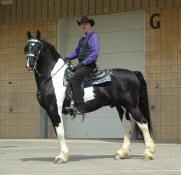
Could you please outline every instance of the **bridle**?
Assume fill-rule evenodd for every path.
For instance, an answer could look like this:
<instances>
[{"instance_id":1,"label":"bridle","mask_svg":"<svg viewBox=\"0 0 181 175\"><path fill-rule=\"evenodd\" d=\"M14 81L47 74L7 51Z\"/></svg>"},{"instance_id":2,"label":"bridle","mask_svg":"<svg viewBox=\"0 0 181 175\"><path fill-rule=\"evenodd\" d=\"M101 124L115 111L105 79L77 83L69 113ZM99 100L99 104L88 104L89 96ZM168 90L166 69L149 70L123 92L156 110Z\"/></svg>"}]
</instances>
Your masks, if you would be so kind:
<instances>
[{"instance_id":1,"label":"bridle","mask_svg":"<svg viewBox=\"0 0 181 175\"><path fill-rule=\"evenodd\" d=\"M28 61L28 57L30 56L34 58L35 60L35 65L34 65L32 70L36 72L35 73L41 77L48 77L47 81L48 80L51 79L53 77L65 66L66 62L64 60L64 63L55 73L50 75L51 76L44 75L37 70L37 63L40 56L43 56L43 52L40 51L44 48L43 47L42 41L37 39L32 38L28 40L28 43L31 45L28 47L32 47L32 46L36 44L34 43L40 43L41 47L41 49L39 49L38 54L30 53L29 52L26 56ZM62 57L61 59L63 60Z\"/></svg>"},{"instance_id":2,"label":"bridle","mask_svg":"<svg viewBox=\"0 0 181 175\"><path fill-rule=\"evenodd\" d=\"M32 52L27 54L26 56L29 63L29 57L33 57L35 61L35 65L34 63L32 70L38 73L39 73L37 69L37 63L39 58L42 53L41 51L43 48L42 42L41 41L37 39L32 38L28 40L28 45L29 43L28 47L30 48L34 46L35 45L37 44L35 43L39 43L41 47L41 50L40 48L37 54L36 54Z\"/></svg>"}]
</instances>

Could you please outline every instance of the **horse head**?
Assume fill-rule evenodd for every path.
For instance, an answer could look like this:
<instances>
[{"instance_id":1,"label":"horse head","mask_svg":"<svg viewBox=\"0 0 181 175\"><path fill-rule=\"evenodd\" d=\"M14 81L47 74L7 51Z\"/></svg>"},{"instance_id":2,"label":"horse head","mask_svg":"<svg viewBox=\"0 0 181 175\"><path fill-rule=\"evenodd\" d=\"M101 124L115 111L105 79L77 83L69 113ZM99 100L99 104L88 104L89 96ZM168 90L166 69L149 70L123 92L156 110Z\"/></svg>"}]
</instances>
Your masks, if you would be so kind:
<instances>
[{"instance_id":1,"label":"horse head","mask_svg":"<svg viewBox=\"0 0 181 175\"><path fill-rule=\"evenodd\" d=\"M29 71L36 71L37 67L37 64L38 60L42 54L43 46L41 38L41 35L39 30L37 30L37 34L36 36L32 36L30 31L27 32L28 42L26 46L25 45L25 50L24 50L26 54L27 62L26 67L27 67Z\"/></svg>"}]
</instances>

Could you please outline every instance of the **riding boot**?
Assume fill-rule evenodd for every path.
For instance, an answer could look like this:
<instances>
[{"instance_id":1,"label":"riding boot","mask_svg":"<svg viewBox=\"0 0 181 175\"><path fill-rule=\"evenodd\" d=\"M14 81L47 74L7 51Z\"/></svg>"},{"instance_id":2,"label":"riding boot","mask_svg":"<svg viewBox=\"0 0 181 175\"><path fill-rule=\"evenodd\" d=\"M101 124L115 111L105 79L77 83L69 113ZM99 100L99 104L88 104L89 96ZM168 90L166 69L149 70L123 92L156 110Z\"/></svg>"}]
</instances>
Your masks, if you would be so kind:
<instances>
[{"instance_id":1,"label":"riding boot","mask_svg":"<svg viewBox=\"0 0 181 175\"><path fill-rule=\"evenodd\" d=\"M84 115L85 113L85 103L80 104L82 105L76 106L74 107L75 111L75 114L80 115Z\"/></svg>"}]
</instances>

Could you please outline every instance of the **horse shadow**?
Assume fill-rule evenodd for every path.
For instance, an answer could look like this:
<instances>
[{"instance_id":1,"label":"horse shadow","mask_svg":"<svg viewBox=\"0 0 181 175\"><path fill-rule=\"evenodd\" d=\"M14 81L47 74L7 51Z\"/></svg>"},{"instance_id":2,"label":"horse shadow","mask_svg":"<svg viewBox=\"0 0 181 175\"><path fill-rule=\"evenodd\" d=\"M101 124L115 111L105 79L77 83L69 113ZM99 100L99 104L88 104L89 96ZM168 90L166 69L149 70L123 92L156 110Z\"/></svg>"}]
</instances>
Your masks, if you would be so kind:
<instances>
[{"instance_id":1,"label":"horse shadow","mask_svg":"<svg viewBox=\"0 0 181 175\"><path fill-rule=\"evenodd\" d=\"M79 155L75 154L77 155L70 155L69 160L70 161L79 161L84 160L99 159L115 159L114 156L115 155ZM33 157L31 158L23 158L20 160L25 161L37 161L48 162L52 162L54 161L54 157ZM144 156L136 155L132 155L124 159L120 159L122 160L131 159L142 159L143 157Z\"/></svg>"}]
</instances>

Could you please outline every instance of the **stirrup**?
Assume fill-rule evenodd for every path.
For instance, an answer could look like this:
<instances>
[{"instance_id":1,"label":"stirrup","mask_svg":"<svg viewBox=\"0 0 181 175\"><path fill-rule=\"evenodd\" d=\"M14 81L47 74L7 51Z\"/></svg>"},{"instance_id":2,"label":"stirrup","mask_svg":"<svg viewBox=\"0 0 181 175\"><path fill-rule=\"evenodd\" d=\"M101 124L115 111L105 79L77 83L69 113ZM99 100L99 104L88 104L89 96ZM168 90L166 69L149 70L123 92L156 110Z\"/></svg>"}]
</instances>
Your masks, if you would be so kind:
<instances>
[{"instance_id":1,"label":"stirrup","mask_svg":"<svg viewBox=\"0 0 181 175\"><path fill-rule=\"evenodd\" d=\"M69 114L74 116L74 119L76 117L75 112L74 103L73 99L70 104L70 107L65 107L65 112L66 110Z\"/></svg>"}]
</instances>

